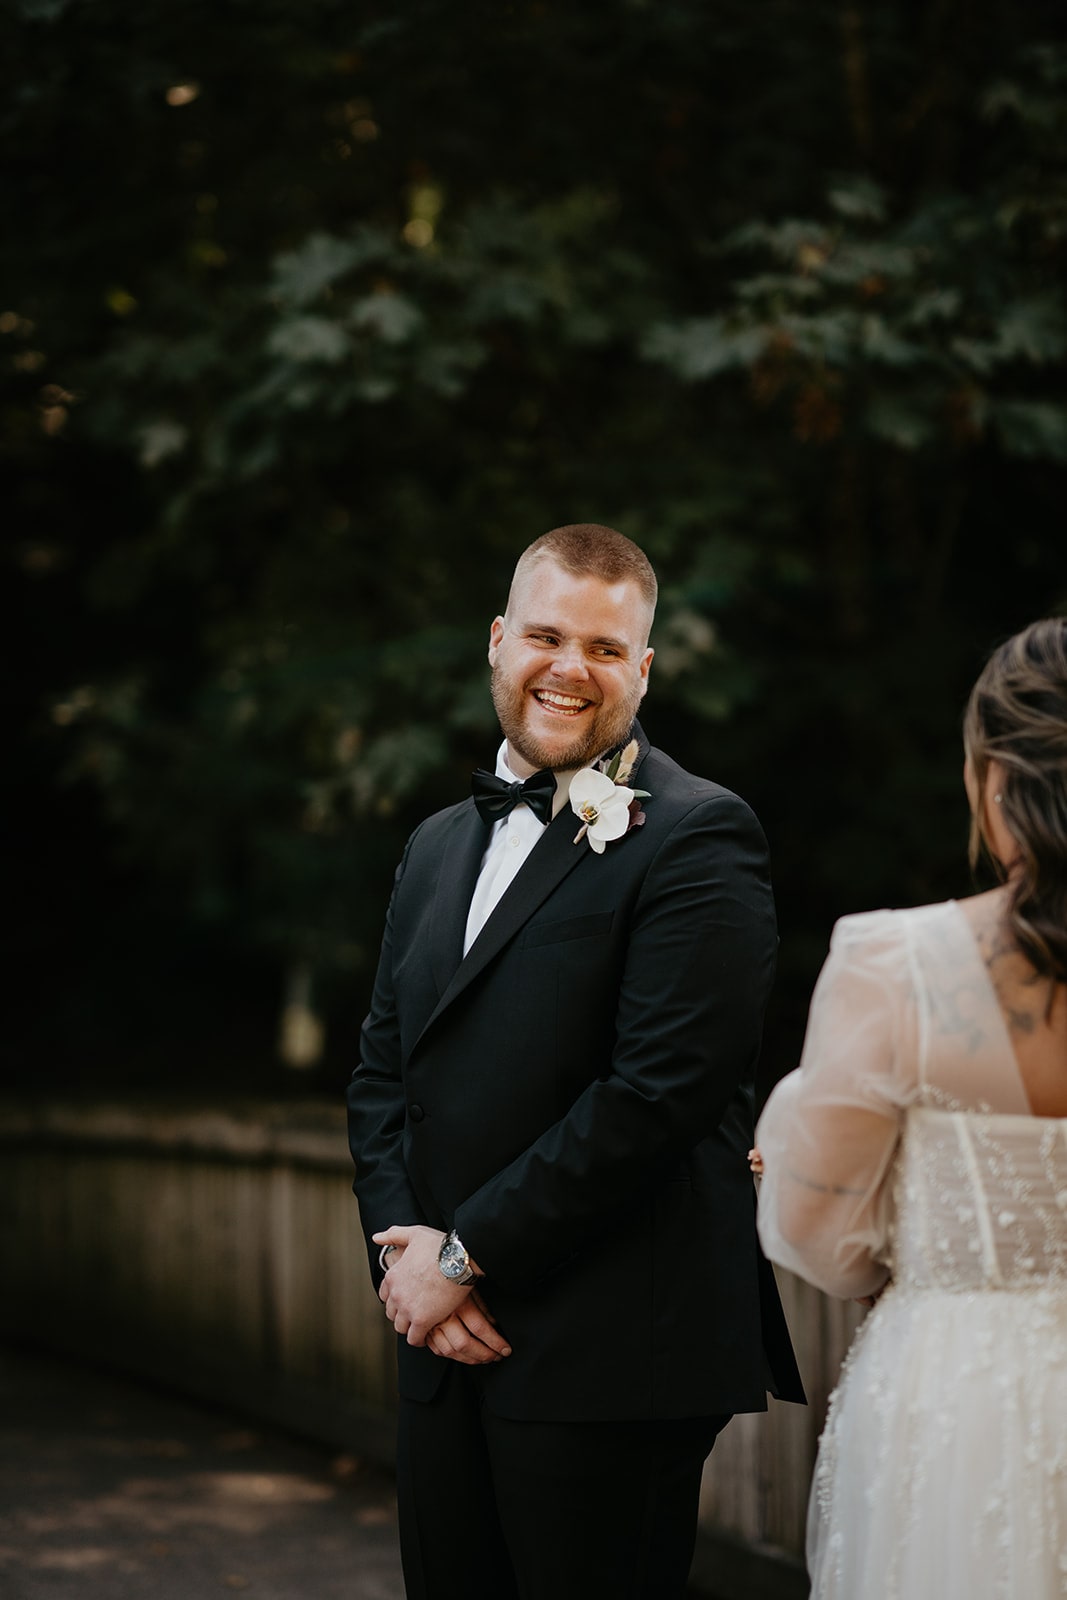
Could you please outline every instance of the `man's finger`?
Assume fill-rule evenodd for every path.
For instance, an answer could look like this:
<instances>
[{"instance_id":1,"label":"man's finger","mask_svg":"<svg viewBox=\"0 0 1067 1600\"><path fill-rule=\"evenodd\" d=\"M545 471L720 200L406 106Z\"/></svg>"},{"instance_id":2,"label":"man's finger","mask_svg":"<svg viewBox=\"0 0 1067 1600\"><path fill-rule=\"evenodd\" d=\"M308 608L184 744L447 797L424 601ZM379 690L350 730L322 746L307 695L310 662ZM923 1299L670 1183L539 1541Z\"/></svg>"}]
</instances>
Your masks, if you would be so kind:
<instances>
[{"instance_id":1,"label":"man's finger","mask_svg":"<svg viewBox=\"0 0 1067 1600\"><path fill-rule=\"evenodd\" d=\"M437 1355L469 1365L487 1364L499 1361L502 1353L484 1342L469 1330L457 1312L435 1327L427 1337L427 1344Z\"/></svg>"},{"instance_id":2,"label":"man's finger","mask_svg":"<svg viewBox=\"0 0 1067 1600\"><path fill-rule=\"evenodd\" d=\"M492 1324L490 1319L469 1303L457 1313L458 1319L471 1335L487 1346L496 1354L504 1356L510 1355L511 1348L507 1341Z\"/></svg>"},{"instance_id":3,"label":"man's finger","mask_svg":"<svg viewBox=\"0 0 1067 1600\"><path fill-rule=\"evenodd\" d=\"M410 1241L410 1229L402 1226L393 1226L388 1229L372 1234L372 1241L379 1246L390 1244L401 1246L406 1246Z\"/></svg>"},{"instance_id":4,"label":"man's finger","mask_svg":"<svg viewBox=\"0 0 1067 1600\"><path fill-rule=\"evenodd\" d=\"M433 1333L444 1347L446 1353L450 1355L456 1352L462 1347L464 1340L462 1325L456 1315L437 1325Z\"/></svg>"}]
</instances>

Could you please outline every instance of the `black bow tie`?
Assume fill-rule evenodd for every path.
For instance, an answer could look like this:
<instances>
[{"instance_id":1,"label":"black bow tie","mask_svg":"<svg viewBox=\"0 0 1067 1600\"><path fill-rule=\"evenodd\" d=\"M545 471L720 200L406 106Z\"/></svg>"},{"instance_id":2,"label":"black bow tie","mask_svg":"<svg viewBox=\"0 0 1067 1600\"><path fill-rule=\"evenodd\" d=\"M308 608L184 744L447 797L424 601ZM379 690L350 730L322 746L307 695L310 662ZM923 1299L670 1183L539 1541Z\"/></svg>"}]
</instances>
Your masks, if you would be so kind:
<instances>
[{"instance_id":1,"label":"black bow tie","mask_svg":"<svg viewBox=\"0 0 1067 1600\"><path fill-rule=\"evenodd\" d=\"M545 769L534 774L524 782L517 781L510 783L480 768L472 774L472 792L478 812L484 821L493 823L508 815L518 803L524 802L543 824L551 820L553 798L556 790L556 780L552 771Z\"/></svg>"}]
</instances>

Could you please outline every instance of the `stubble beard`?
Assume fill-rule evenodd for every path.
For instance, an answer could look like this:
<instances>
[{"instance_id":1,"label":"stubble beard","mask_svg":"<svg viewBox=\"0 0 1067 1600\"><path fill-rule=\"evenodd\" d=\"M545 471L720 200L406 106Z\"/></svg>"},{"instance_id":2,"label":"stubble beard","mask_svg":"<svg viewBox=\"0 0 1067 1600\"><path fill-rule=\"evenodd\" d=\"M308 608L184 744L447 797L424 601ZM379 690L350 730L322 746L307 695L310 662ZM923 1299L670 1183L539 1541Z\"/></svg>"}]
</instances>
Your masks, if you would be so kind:
<instances>
[{"instance_id":1,"label":"stubble beard","mask_svg":"<svg viewBox=\"0 0 1067 1600\"><path fill-rule=\"evenodd\" d=\"M508 680L500 668L494 667L491 674L491 695L500 726L508 745L535 770L567 771L589 765L600 756L622 743L633 725L642 696L640 683L635 684L629 695L611 709L598 707L589 726L569 744L547 745L536 738L527 727L526 715L529 702L525 686L517 686Z\"/></svg>"}]
</instances>

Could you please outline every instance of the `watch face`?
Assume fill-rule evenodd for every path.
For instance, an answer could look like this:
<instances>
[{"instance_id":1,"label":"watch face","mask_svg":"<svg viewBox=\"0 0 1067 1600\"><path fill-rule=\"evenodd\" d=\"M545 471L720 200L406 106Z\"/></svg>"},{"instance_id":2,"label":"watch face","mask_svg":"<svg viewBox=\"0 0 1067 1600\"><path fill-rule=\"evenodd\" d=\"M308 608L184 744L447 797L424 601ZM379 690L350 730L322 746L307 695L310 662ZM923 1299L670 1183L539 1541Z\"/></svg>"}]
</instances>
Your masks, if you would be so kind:
<instances>
[{"instance_id":1,"label":"watch face","mask_svg":"<svg viewBox=\"0 0 1067 1600\"><path fill-rule=\"evenodd\" d=\"M439 1259L440 1270L448 1278L453 1280L462 1277L467 1269L466 1253L456 1241L448 1240L442 1247Z\"/></svg>"}]
</instances>

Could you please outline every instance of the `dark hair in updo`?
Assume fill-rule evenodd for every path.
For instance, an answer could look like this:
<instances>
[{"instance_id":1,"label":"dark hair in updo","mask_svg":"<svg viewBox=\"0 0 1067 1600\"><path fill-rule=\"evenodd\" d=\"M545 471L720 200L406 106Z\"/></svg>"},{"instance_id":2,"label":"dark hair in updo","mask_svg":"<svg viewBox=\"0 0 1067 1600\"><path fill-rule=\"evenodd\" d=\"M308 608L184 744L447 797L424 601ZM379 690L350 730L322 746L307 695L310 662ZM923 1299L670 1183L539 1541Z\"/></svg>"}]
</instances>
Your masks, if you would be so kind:
<instances>
[{"instance_id":1,"label":"dark hair in updo","mask_svg":"<svg viewBox=\"0 0 1067 1600\"><path fill-rule=\"evenodd\" d=\"M1019 849L1019 871L1012 875L1008 918L1018 945L1040 975L1067 984L1067 617L1037 621L999 647L988 661L971 694L964 720L964 743L982 794L990 761L1000 762L1004 773L1000 804L1004 821ZM983 845L987 847L980 803L971 822L970 861L975 866Z\"/></svg>"}]
</instances>

